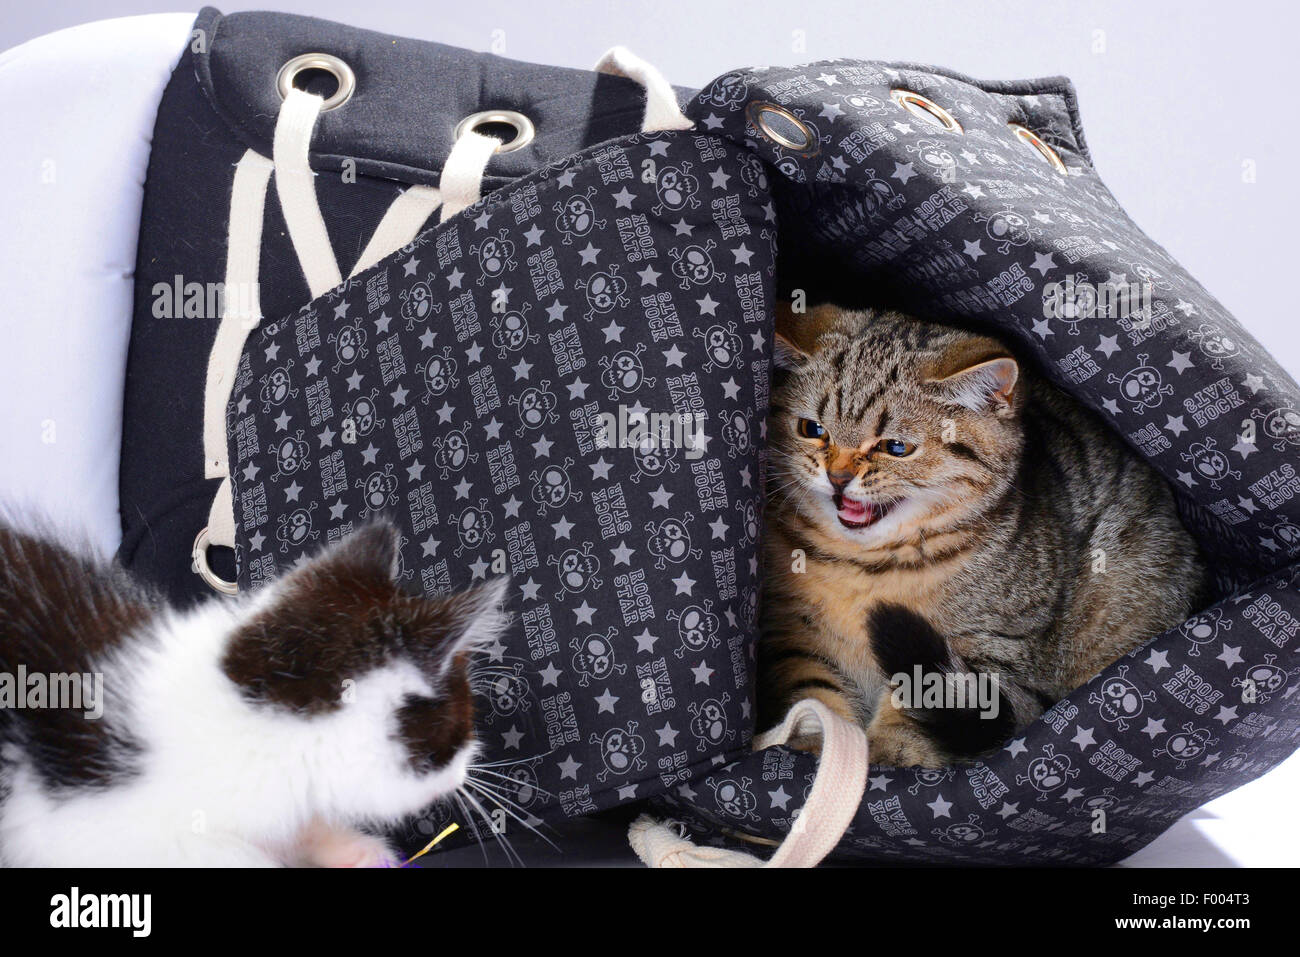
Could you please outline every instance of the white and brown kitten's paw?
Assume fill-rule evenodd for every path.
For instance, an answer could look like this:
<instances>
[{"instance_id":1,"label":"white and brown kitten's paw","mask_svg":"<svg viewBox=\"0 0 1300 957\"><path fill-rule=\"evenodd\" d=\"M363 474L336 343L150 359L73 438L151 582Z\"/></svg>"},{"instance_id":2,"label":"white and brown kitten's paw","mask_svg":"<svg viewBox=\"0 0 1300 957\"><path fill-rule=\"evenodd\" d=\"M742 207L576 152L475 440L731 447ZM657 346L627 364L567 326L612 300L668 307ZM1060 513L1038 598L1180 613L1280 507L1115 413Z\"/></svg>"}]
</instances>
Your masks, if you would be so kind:
<instances>
[{"instance_id":1,"label":"white and brown kitten's paw","mask_svg":"<svg viewBox=\"0 0 1300 957\"><path fill-rule=\"evenodd\" d=\"M364 868L396 866L401 860L400 856L382 839L352 829L331 827L317 822L305 831L300 843L299 850L303 865L327 868Z\"/></svg>"}]
</instances>

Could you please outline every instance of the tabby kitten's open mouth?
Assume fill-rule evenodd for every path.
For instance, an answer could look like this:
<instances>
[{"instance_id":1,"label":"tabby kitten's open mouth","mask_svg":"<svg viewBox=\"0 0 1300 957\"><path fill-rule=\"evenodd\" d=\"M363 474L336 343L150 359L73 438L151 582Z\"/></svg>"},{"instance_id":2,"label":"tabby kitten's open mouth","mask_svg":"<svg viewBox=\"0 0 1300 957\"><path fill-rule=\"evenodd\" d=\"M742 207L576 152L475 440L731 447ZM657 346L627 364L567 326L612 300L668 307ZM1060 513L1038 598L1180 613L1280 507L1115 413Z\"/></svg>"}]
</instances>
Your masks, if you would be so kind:
<instances>
[{"instance_id":1,"label":"tabby kitten's open mouth","mask_svg":"<svg viewBox=\"0 0 1300 957\"><path fill-rule=\"evenodd\" d=\"M842 525L848 528L857 529L869 527L882 518L892 509L895 503L882 504L857 500L841 493L835 493L833 501L837 509L837 516Z\"/></svg>"}]
</instances>

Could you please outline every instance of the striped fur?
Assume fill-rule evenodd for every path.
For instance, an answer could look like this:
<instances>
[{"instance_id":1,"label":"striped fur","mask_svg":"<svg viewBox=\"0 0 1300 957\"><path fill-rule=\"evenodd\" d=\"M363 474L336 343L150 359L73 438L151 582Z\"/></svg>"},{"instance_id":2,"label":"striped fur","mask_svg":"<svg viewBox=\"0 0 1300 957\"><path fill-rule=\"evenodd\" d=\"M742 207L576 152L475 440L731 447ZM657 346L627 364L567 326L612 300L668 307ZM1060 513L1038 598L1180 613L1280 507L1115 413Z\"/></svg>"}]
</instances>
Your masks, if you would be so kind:
<instances>
[{"instance_id":1,"label":"striped fur","mask_svg":"<svg viewBox=\"0 0 1300 957\"><path fill-rule=\"evenodd\" d=\"M778 362L768 434L770 445L763 636L759 655L761 723L771 725L797 699L811 695L867 727L875 763L941 767L983 754L1147 637L1179 622L1195 608L1204 591L1205 569L1196 545L1180 523L1168 486L1092 414L1014 361L1011 351L993 339L896 314L820 307L796 318L784 310L778 318ZM998 676L1002 711L994 741L986 730L961 728L952 715L926 715L893 706L887 678L912 667ZM800 419L815 420L827 433L819 438L800 434ZM889 439L905 442L903 457L886 453ZM947 655L935 655L931 635L947 642ZM861 515L875 520L855 528Z\"/></svg>"}]
</instances>

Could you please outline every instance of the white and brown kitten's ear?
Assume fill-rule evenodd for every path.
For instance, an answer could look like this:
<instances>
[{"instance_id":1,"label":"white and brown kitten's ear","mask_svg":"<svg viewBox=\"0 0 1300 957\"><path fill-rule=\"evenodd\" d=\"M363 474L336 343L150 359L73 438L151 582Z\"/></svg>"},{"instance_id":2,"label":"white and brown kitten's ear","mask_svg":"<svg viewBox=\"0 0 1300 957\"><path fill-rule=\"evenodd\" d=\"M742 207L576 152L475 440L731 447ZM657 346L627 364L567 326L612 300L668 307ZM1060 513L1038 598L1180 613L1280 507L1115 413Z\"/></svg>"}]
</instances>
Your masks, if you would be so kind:
<instances>
[{"instance_id":1,"label":"white and brown kitten's ear","mask_svg":"<svg viewBox=\"0 0 1300 957\"><path fill-rule=\"evenodd\" d=\"M428 599L411 597L404 605L401 624L403 640L408 652L418 659L425 673L444 674L460 656L485 650L495 642L510 621L510 615L506 608L510 580L508 576L501 576L484 583L447 596Z\"/></svg>"},{"instance_id":2,"label":"white and brown kitten's ear","mask_svg":"<svg viewBox=\"0 0 1300 957\"><path fill-rule=\"evenodd\" d=\"M354 530L338 542L328 546L299 565L294 574L302 578L312 578L324 581L333 580L348 580L395 582L400 566L401 533L395 525L385 520L377 520Z\"/></svg>"},{"instance_id":3,"label":"white and brown kitten's ear","mask_svg":"<svg viewBox=\"0 0 1300 957\"><path fill-rule=\"evenodd\" d=\"M976 412L1003 414L1011 409L1020 375L1016 360L1008 356L997 356L976 363L937 380L931 380L946 400Z\"/></svg>"},{"instance_id":4,"label":"white and brown kitten's ear","mask_svg":"<svg viewBox=\"0 0 1300 957\"><path fill-rule=\"evenodd\" d=\"M803 312L795 312L790 301L778 301L775 311L774 364L779 369L793 370L802 366L817 349L819 339L836 324L843 312L839 307L826 304L820 305Z\"/></svg>"}]
</instances>

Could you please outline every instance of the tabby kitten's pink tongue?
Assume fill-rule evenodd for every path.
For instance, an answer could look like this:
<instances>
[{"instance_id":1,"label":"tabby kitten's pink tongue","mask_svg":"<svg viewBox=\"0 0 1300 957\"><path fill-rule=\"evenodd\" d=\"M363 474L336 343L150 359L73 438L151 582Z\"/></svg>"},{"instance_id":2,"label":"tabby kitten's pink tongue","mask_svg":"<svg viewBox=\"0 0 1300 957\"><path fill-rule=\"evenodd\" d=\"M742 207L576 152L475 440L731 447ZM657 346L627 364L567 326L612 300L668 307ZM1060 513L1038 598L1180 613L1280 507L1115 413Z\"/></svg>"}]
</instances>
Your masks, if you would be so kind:
<instances>
[{"instance_id":1,"label":"tabby kitten's pink tongue","mask_svg":"<svg viewBox=\"0 0 1300 957\"><path fill-rule=\"evenodd\" d=\"M858 501L840 493L836 497L836 503L838 510L838 517L842 525L849 528L865 528L875 523L888 511L888 507L869 502Z\"/></svg>"}]
</instances>

